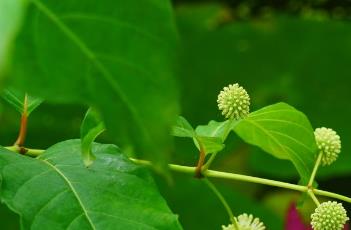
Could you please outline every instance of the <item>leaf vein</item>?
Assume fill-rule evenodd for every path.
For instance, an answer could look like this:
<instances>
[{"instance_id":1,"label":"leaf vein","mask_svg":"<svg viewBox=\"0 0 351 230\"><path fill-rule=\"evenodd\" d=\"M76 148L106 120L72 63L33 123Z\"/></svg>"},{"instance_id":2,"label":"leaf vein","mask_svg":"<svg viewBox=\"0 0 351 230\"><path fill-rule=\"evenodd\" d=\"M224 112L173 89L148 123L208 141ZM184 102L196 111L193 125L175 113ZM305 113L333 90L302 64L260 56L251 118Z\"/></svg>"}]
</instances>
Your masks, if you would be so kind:
<instances>
[{"instance_id":1,"label":"leaf vein","mask_svg":"<svg viewBox=\"0 0 351 230\"><path fill-rule=\"evenodd\" d=\"M59 174L63 179L69 187L72 192L76 198L81 208L84 213L85 216L92 228L94 230L96 229L89 215L88 214L87 210L85 206L79 196L74 187L67 177L56 167L49 162L45 160L41 161L44 162L46 164Z\"/></svg>"}]
</instances>

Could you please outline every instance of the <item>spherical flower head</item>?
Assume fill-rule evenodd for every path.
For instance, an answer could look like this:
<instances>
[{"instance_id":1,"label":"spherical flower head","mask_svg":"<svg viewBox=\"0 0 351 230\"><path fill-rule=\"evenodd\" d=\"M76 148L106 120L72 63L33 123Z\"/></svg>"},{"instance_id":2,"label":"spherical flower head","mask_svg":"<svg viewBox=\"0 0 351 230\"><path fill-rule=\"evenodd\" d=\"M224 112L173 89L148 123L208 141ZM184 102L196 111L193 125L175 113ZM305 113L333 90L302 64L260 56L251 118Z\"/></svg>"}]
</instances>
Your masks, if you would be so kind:
<instances>
[{"instance_id":1,"label":"spherical flower head","mask_svg":"<svg viewBox=\"0 0 351 230\"><path fill-rule=\"evenodd\" d=\"M341 143L339 135L333 130L329 128L321 127L323 128L317 128L314 133L318 149L323 154L321 162L323 166L328 165L329 165L334 162L337 158L340 152L341 148Z\"/></svg>"},{"instance_id":2,"label":"spherical flower head","mask_svg":"<svg viewBox=\"0 0 351 230\"><path fill-rule=\"evenodd\" d=\"M250 98L248 94L244 88L240 86L236 83L223 88L223 90L219 93L217 101L219 110L221 110L223 115L228 119L233 119L238 120L245 117L249 114Z\"/></svg>"},{"instance_id":3,"label":"spherical flower head","mask_svg":"<svg viewBox=\"0 0 351 230\"><path fill-rule=\"evenodd\" d=\"M250 215L245 213L237 217L238 227L239 225L239 230L265 230L265 227L263 223L261 222L260 222L259 218L254 218L253 215ZM222 226L222 230L234 230L234 226L231 224L227 226Z\"/></svg>"},{"instance_id":4,"label":"spherical flower head","mask_svg":"<svg viewBox=\"0 0 351 230\"><path fill-rule=\"evenodd\" d=\"M316 208L315 211L311 216L312 221L311 222L312 228L315 230L340 230L344 229L344 225L349 219L347 216L346 210L344 208L341 203L340 203L328 201L323 203Z\"/></svg>"}]
</instances>

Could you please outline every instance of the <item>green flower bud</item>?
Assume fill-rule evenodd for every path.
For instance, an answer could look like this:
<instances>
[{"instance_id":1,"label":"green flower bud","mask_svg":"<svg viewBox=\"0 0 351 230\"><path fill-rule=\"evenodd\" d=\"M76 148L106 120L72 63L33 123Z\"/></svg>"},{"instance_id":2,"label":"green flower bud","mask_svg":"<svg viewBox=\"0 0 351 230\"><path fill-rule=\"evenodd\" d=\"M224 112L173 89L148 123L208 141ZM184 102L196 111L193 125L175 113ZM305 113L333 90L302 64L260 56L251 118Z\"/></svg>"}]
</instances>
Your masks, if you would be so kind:
<instances>
[{"instance_id":1,"label":"green flower bud","mask_svg":"<svg viewBox=\"0 0 351 230\"><path fill-rule=\"evenodd\" d=\"M339 135L333 130L329 128L321 127L323 128L317 128L314 133L318 149L323 154L321 162L323 166L328 165L329 165L334 162L337 158L341 150L341 143Z\"/></svg>"},{"instance_id":2,"label":"green flower bud","mask_svg":"<svg viewBox=\"0 0 351 230\"><path fill-rule=\"evenodd\" d=\"M253 215L244 213L245 214L242 214L236 218L238 223L239 229L240 230L265 230L265 227L263 223L261 222L260 222L259 218L254 218ZM222 225L222 230L234 230L234 226L231 224L227 226Z\"/></svg>"},{"instance_id":3,"label":"green flower bud","mask_svg":"<svg viewBox=\"0 0 351 230\"><path fill-rule=\"evenodd\" d=\"M232 84L226 87L219 93L217 101L219 110L221 110L223 115L228 119L233 119L237 120L245 117L249 114L250 98L248 94L244 88L240 86L236 83L237 84Z\"/></svg>"},{"instance_id":4,"label":"green flower bud","mask_svg":"<svg viewBox=\"0 0 351 230\"><path fill-rule=\"evenodd\" d=\"M311 220L312 218L311 224L314 230L340 230L344 229L344 225L349 219L347 216L346 210L343 207L341 203L340 203L328 201L323 203L316 208L314 213L311 216Z\"/></svg>"}]
</instances>

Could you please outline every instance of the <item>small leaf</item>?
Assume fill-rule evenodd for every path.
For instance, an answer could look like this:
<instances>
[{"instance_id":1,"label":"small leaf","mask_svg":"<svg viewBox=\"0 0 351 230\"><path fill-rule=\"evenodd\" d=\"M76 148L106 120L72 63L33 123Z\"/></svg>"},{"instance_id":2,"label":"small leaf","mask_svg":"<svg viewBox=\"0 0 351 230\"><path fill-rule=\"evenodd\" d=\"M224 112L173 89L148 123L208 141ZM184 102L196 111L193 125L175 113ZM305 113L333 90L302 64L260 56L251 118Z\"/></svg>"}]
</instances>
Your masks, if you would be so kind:
<instances>
[{"instance_id":1,"label":"small leaf","mask_svg":"<svg viewBox=\"0 0 351 230\"><path fill-rule=\"evenodd\" d=\"M234 127L237 122L238 121L231 120L227 120L222 122L212 121L214 120L210 121L208 125L203 125L197 126L196 131L197 135L201 136L212 137L217 137L221 139L223 143L225 141L232 128Z\"/></svg>"},{"instance_id":2,"label":"small leaf","mask_svg":"<svg viewBox=\"0 0 351 230\"><path fill-rule=\"evenodd\" d=\"M250 144L256 145L265 151L280 159L286 159L291 161L299 173L304 184L307 183L313 167L314 165L315 154L317 150L313 129L307 117L301 112L289 105L284 103L278 103L263 108L250 114L246 118L239 121L234 127L234 131L245 141Z\"/></svg>"},{"instance_id":3,"label":"small leaf","mask_svg":"<svg viewBox=\"0 0 351 230\"><path fill-rule=\"evenodd\" d=\"M14 89L5 89L2 94L2 98L15 108L18 112L22 114L24 111L24 103L25 93L19 91ZM31 112L35 110L43 101L42 99L35 97L33 97L28 95L27 98L27 115L29 116Z\"/></svg>"},{"instance_id":4,"label":"small leaf","mask_svg":"<svg viewBox=\"0 0 351 230\"><path fill-rule=\"evenodd\" d=\"M85 165L86 166L90 166L96 158L92 152L92 145L95 139L105 130L105 126L99 115L97 111L92 108L89 108L85 116L81 125L80 133L81 137L81 148L83 161Z\"/></svg>"},{"instance_id":5,"label":"small leaf","mask_svg":"<svg viewBox=\"0 0 351 230\"><path fill-rule=\"evenodd\" d=\"M181 116L180 115L176 121L176 123L172 128L171 134L174 136L181 137L188 137L192 138L195 136L195 132L191 125L189 123L184 117Z\"/></svg>"},{"instance_id":6,"label":"small leaf","mask_svg":"<svg viewBox=\"0 0 351 230\"><path fill-rule=\"evenodd\" d=\"M214 136L198 135L187 120L183 117L179 116L176 122L176 126L173 126L171 134L174 136L181 137L185 137L192 138L197 149L200 150L199 143L199 141L204 148L206 154L213 153L220 151L224 148L223 142L220 137ZM200 134L208 134L204 132Z\"/></svg>"},{"instance_id":7,"label":"small leaf","mask_svg":"<svg viewBox=\"0 0 351 230\"><path fill-rule=\"evenodd\" d=\"M206 154L215 153L216 153L222 150L225 146L220 138L216 137L209 137L201 136L197 136L197 137L193 139L196 146L200 151L199 143L197 142L201 142L201 143L204 148Z\"/></svg>"},{"instance_id":8,"label":"small leaf","mask_svg":"<svg viewBox=\"0 0 351 230\"><path fill-rule=\"evenodd\" d=\"M92 149L98 158L90 168L84 166L81 160L81 140L69 140L54 145L37 158L32 158L11 152L0 146L0 169L2 180L2 184L0 196L2 201L20 216L22 229L40 230L45 229L91 229L95 230L118 229L146 229L177 230L181 229L177 216L172 213L159 193L151 176L145 168L134 164L122 154L116 146L112 145L94 144Z\"/></svg>"}]
</instances>

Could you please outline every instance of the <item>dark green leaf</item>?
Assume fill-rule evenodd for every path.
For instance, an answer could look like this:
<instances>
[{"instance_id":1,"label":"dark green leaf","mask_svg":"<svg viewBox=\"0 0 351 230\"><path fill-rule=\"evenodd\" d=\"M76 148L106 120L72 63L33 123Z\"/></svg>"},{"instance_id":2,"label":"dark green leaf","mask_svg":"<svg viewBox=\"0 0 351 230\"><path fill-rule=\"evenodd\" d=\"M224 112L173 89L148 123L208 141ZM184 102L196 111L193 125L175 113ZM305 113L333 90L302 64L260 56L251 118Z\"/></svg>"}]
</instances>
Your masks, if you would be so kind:
<instances>
[{"instance_id":1,"label":"dark green leaf","mask_svg":"<svg viewBox=\"0 0 351 230\"><path fill-rule=\"evenodd\" d=\"M250 144L256 145L265 151L280 159L286 159L292 162L302 178L303 182L307 182L311 174L313 166L314 166L315 154L317 150L313 130L309 121L305 115L288 104L282 103L278 103L263 108L250 114L247 118L240 120L234 128L234 131L245 141Z\"/></svg>"},{"instance_id":2,"label":"dark green leaf","mask_svg":"<svg viewBox=\"0 0 351 230\"><path fill-rule=\"evenodd\" d=\"M58 2L54 0L31 0L28 9L26 22L16 42L16 48L14 53L13 84L33 94L38 95L52 102L71 102L87 103L98 109L105 123L107 130L120 146L124 148L132 149L144 157L154 159L158 166L166 163L171 144L170 127L174 123L178 110L177 99L177 92L172 74L173 57L176 50L176 32L169 0L144 0L116 1L112 0L90 1L82 0L78 1L64 0Z\"/></svg>"},{"instance_id":3,"label":"dark green leaf","mask_svg":"<svg viewBox=\"0 0 351 230\"><path fill-rule=\"evenodd\" d=\"M80 131L81 141L81 148L83 161L85 165L86 166L90 166L96 158L92 152L92 145L95 139L105 130L105 126L99 115L97 111L92 108L89 108L87 112L81 125Z\"/></svg>"},{"instance_id":4,"label":"dark green leaf","mask_svg":"<svg viewBox=\"0 0 351 230\"><path fill-rule=\"evenodd\" d=\"M189 123L184 117L180 116L179 116L177 120L175 125L173 126L171 134L174 136L181 137L188 137L192 138L195 136L195 132L191 125Z\"/></svg>"},{"instance_id":5,"label":"dark green leaf","mask_svg":"<svg viewBox=\"0 0 351 230\"><path fill-rule=\"evenodd\" d=\"M20 214L23 229L93 229L97 230L122 229L182 229L176 216L171 213L164 200L157 191L154 183L147 170L130 162L114 145L95 144L92 149L98 157L94 164L86 169L81 160L81 145L80 140L69 140L55 145L47 150L43 155L35 159L11 152L0 147L0 167L2 179L1 198L12 210Z\"/></svg>"},{"instance_id":6,"label":"dark green leaf","mask_svg":"<svg viewBox=\"0 0 351 230\"><path fill-rule=\"evenodd\" d=\"M22 17L27 4L27 0L1 0L0 3L0 79L7 69L8 61L8 57L10 53L12 46L13 41L22 21Z\"/></svg>"},{"instance_id":7,"label":"dark green leaf","mask_svg":"<svg viewBox=\"0 0 351 230\"><path fill-rule=\"evenodd\" d=\"M14 89L6 89L3 91L2 98L5 100L15 108L18 112L22 114L24 109L24 103L25 93L22 92ZM28 95L27 96L27 115L31 115L29 114L36 109L43 101L42 99Z\"/></svg>"}]
</instances>

